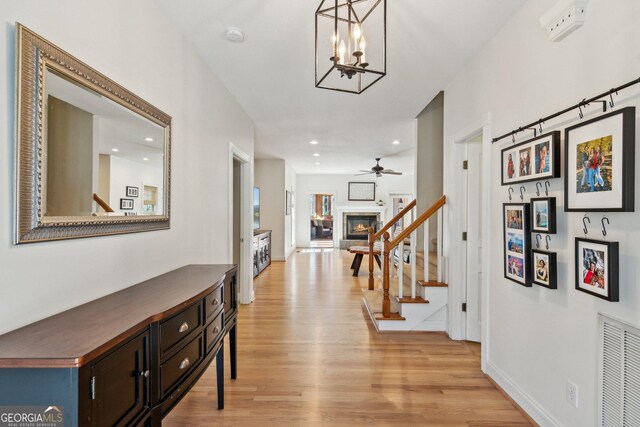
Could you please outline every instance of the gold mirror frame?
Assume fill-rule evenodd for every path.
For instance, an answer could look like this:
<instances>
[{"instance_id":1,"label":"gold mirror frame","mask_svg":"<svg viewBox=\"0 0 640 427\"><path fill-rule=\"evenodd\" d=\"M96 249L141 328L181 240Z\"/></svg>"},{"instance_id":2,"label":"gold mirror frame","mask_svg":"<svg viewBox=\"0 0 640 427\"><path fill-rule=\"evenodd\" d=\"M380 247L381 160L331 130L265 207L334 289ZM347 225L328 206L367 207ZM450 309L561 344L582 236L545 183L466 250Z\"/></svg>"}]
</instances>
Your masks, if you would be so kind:
<instances>
[{"instance_id":1,"label":"gold mirror frame","mask_svg":"<svg viewBox=\"0 0 640 427\"><path fill-rule=\"evenodd\" d=\"M16 26L17 100L16 119L17 141L15 170L16 174L16 226L15 234L16 244L89 237L148 231L170 228L170 151L171 117L81 61L46 40L17 22ZM74 82L109 99L142 116L164 128L164 192L165 207L162 215L126 216L83 216L51 217L43 216L42 195L43 129L45 72L47 67Z\"/></svg>"}]
</instances>

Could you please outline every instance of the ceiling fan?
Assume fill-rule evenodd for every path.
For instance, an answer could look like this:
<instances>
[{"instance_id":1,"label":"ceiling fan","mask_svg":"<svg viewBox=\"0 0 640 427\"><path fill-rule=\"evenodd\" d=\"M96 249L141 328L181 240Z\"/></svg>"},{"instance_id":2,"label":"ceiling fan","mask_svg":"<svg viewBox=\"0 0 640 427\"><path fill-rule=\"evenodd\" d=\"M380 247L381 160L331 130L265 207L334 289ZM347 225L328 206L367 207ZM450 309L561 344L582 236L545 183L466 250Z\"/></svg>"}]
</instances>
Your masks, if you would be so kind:
<instances>
[{"instance_id":1,"label":"ceiling fan","mask_svg":"<svg viewBox=\"0 0 640 427\"><path fill-rule=\"evenodd\" d=\"M356 176L357 176L369 174L374 174L377 176L375 177L380 177L385 174L394 175L402 175L402 172L398 172L390 169L386 169L378 164L381 158L376 158L376 165L371 168L372 169L368 171L362 170L359 171L364 173L356 174Z\"/></svg>"}]
</instances>

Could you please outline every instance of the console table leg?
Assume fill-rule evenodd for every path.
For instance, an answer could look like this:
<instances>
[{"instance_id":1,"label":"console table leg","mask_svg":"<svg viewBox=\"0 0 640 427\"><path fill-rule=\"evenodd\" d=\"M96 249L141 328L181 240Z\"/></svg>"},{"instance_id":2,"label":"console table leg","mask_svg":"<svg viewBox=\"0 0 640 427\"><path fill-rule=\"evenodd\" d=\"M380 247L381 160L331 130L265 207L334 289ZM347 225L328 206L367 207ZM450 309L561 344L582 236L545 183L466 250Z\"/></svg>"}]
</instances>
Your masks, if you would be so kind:
<instances>
[{"instance_id":1,"label":"console table leg","mask_svg":"<svg viewBox=\"0 0 640 427\"><path fill-rule=\"evenodd\" d=\"M237 377L237 370L236 357L237 349L236 330L237 326L235 323L229 332L230 354L231 379L235 380Z\"/></svg>"},{"instance_id":2,"label":"console table leg","mask_svg":"<svg viewBox=\"0 0 640 427\"><path fill-rule=\"evenodd\" d=\"M220 410L224 409L224 342L216 355L216 367L217 385L218 409Z\"/></svg>"}]
</instances>

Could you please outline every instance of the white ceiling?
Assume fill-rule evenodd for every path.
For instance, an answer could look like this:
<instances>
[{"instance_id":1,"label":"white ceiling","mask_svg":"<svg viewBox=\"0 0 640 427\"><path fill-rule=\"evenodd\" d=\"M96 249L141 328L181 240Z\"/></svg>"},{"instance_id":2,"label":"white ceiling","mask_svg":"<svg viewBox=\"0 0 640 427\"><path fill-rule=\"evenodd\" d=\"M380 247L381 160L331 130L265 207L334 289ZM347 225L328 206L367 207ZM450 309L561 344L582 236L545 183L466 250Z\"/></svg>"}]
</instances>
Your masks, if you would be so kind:
<instances>
[{"instance_id":1,"label":"white ceiling","mask_svg":"<svg viewBox=\"0 0 640 427\"><path fill-rule=\"evenodd\" d=\"M387 76L359 96L314 88L314 14L320 0L156 0L187 37L256 124L255 158L283 158L290 162L298 173L352 173L374 166L374 157L383 157L382 166L401 171L413 173L415 136L413 120L438 92L444 89L462 68L526 0L388 0ZM245 34L245 43L231 43L222 37L229 26L241 27ZM308 143L317 139L320 144L314 147ZM317 159L311 155L315 152L321 154ZM397 138L401 145L391 145Z\"/></svg>"}]
</instances>

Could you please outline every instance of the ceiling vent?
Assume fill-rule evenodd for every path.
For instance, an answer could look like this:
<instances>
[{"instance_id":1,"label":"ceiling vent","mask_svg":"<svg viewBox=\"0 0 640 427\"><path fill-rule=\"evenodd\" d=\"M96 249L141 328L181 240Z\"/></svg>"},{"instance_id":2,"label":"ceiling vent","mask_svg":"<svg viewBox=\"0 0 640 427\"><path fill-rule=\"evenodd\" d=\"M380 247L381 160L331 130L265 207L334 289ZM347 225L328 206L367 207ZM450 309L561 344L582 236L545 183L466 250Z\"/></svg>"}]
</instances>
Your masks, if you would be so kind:
<instances>
[{"instance_id":1,"label":"ceiling vent","mask_svg":"<svg viewBox=\"0 0 640 427\"><path fill-rule=\"evenodd\" d=\"M602 315L599 315L601 354L599 381L599 425L605 427L622 427L640 426L640 329Z\"/></svg>"},{"instance_id":2,"label":"ceiling vent","mask_svg":"<svg viewBox=\"0 0 640 427\"><path fill-rule=\"evenodd\" d=\"M547 33L550 40L556 42L560 41L584 24L586 15L586 6L589 0L561 0L539 19L540 25Z\"/></svg>"}]
</instances>

